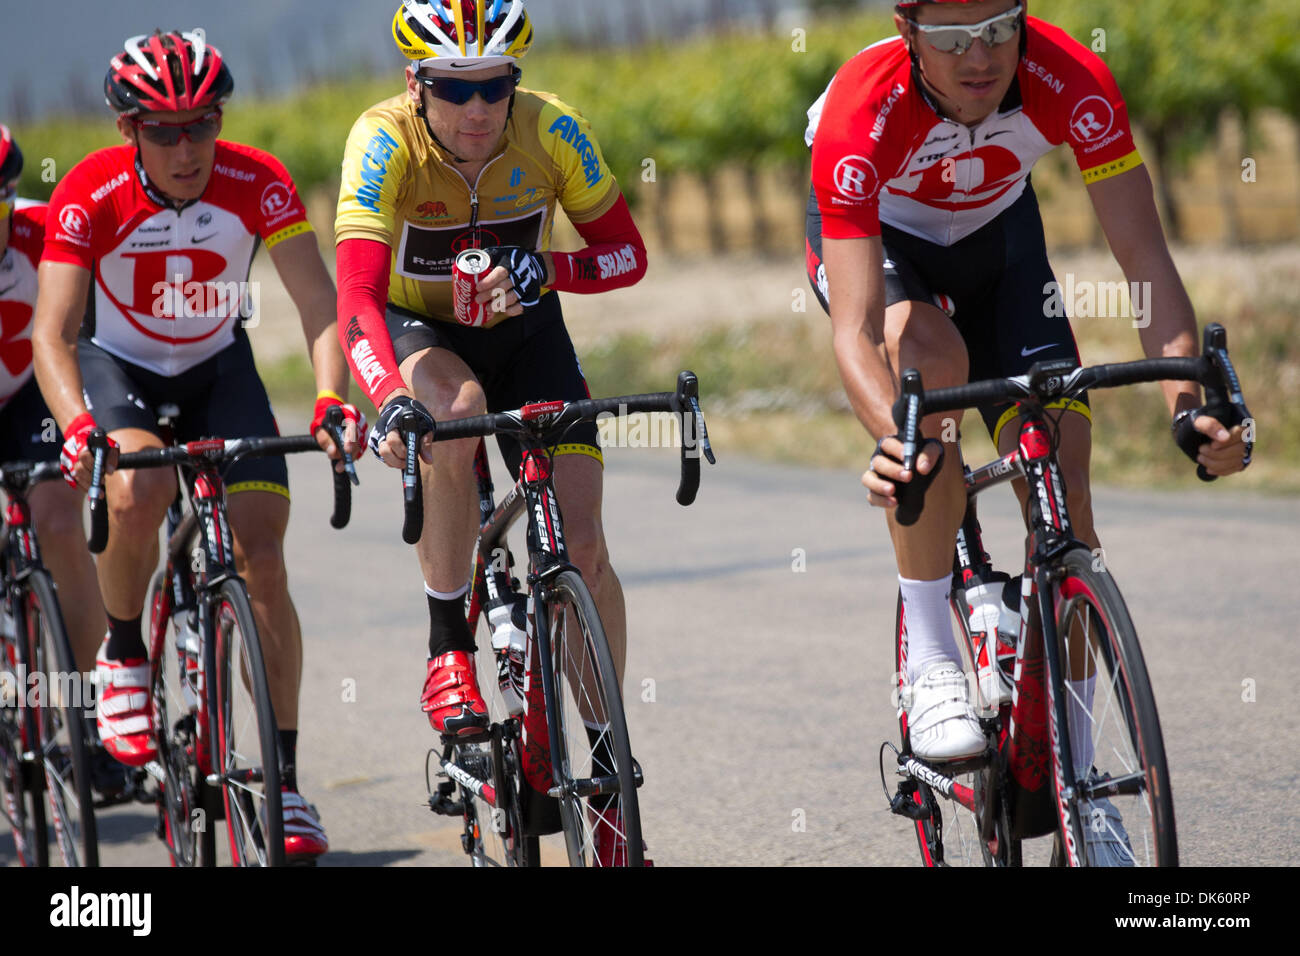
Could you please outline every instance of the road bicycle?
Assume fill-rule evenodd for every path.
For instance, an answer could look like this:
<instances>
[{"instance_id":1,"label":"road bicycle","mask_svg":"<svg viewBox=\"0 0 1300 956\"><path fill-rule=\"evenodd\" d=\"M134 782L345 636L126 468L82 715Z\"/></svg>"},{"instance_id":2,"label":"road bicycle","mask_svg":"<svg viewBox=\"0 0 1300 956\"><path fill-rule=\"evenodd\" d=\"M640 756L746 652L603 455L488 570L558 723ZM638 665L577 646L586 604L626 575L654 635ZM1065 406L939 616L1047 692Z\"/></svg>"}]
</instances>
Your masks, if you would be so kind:
<instances>
[{"instance_id":1,"label":"road bicycle","mask_svg":"<svg viewBox=\"0 0 1300 956\"><path fill-rule=\"evenodd\" d=\"M922 445L919 423L924 415L1013 400L1022 419L1017 449L978 469L964 468L967 508L956 541L950 599L962 653L988 743L985 753L966 761L933 765L910 752L906 713L899 702L902 751L886 741L880 751L882 781L892 811L914 820L921 857L925 865L1022 865L1022 840L1052 834L1052 865L1175 866L1178 858L1173 799L1157 709L1136 632L1121 594L1103 560L1072 535L1057 453L1059 435L1044 409L1048 402L1077 396L1085 390L1165 380L1196 380L1206 387L1207 409L1227 427L1250 420L1227 349L1223 327L1213 323L1205 329L1203 354L1196 358L1160 358L1079 369L1071 359L1036 363L1025 375L925 391L915 369L906 370L894 415L904 447L904 467L911 468ZM974 498L986 489L1018 477L1028 481L1030 549L1019 580L994 572L982 545ZM896 615L895 638L898 691L906 681L907 631L900 594ZM1007 606L981 616L979 587L991 582ZM907 525L917 520L924 493L900 498L898 520ZM892 751L900 783L891 798L886 778L887 751ZM1201 479L1214 480L1199 466Z\"/></svg>"},{"instance_id":2,"label":"road bicycle","mask_svg":"<svg viewBox=\"0 0 1300 956\"><path fill-rule=\"evenodd\" d=\"M93 701L75 661L52 578L42 562L26 496L33 485L62 479L57 461L12 463L0 468L0 485L8 496L2 547L3 606L0 610L0 805L9 824L19 860L23 865L45 866L50 863L49 843L52 835L62 864L69 867L99 865L92 785L93 732L87 719L87 708L93 718Z\"/></svg>"},{"instance_id":3,"label":"road bicycle","mask_svg":"<svg viewBox=\"0 0 1300 956\"><path fill-rule=\"evenodd\" d=\"M236 570L222 472L241 458L322 451L314 435L232 439L211 438L118 455L117 469L176 467L183 478L168 512L165 564L152 581L148 598L150 686L157 759L144 766L143 776L156 784L160 834L175 866L215 866L218 860L214 821L225 819L232 866L280 866L285 864L278 732L260 640L245 583ZM99 429L89 442L96 454L90 492L92 524L91 551L101 552L107 540L107 515L103 493L104 434ZM350 517L350 483L357 481L350 457L344 452L345 472L334 472L334 528L344 528ZM338 448L343 448L341 411L331 408L324 424ZM169 432L179 409L164 404L159 423Z\"/></svg>"},{"instance_id":4,"label":"road bicycle","mask_svg":"<svg viewBox=\"0 0 1300 956\"><path fill-rule=\"evenodd\" d=\"M569 562L548 452L574 424L603 416L650 412L674 412L681 424L681 477L676 501L689 506L699 489L699 455L715 462L698 399L698 381L692 372L680 373L675 391L571 402L539 402L511 411L436 423L433 441L502 435L514 437L523 448L519 479L497 505L482 440L475 457L481 520L474 570L474 583L467 596L467 621L473 634L481 617L499 618L516 641L480 641L477 673L497 673L499 694L487 694L492 720L489 731L471 738L447 738L425 758L429 808L463 820L462 846L475 866L539 866L539 835L562 830L570 866L598 866L597 827L610 827L627 847L626 866L645 863L637 791L644 777L632 756L617 672L595 604L577 568ZM413 544L420 538L423 516L414 415L407 413L398 425L406 443L404 540ZM519 516L525 516L528 563L525 592L512 574L513 560L505 538Z\"/></svg>"}]
</instances>

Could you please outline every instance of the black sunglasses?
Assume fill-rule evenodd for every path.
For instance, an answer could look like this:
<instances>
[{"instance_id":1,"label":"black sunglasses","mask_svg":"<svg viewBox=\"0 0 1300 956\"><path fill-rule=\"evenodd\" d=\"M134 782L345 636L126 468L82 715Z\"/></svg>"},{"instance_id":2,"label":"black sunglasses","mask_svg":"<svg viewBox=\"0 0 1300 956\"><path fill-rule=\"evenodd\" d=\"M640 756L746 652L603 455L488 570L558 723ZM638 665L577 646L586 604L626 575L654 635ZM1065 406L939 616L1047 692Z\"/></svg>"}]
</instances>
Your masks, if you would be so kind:
<instances>
[{"instance_id":1,"label":"black sunglasses","mask_svg":"<svg viewBox=\"0 0 1300 956\"><path fill-rule=\"evenodd\" d=\"M436 98L458 105L466 104L477 92L488 104L497 103L513 94L523 73L515 66L510 74L476 82L454 77L440 76L430 77L416 73L416 79L431 91Z\"/></svg>"}]
</instances>

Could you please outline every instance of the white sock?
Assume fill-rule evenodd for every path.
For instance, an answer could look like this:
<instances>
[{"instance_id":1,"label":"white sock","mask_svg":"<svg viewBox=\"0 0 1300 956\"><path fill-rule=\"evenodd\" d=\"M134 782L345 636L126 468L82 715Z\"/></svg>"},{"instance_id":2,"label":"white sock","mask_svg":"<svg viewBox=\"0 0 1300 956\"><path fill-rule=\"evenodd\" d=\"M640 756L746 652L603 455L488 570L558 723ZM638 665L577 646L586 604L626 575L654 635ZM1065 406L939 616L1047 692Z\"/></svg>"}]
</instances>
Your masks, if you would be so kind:
<instances>
[{"instance_id":1,"label":"white sock","mask_svg":"<svg viewBox=\"0 0 1300 956\"><path fill-rule=\"evenodd\" d=\"M1083 680L1067 680L1067 717L1069 724L1071 754L1076 777L1085 780L1093 763L1094 753L1092 708L1096 678L1096 674Z\"/></svg>"},{"instance_id":2,"label":"white sock","mask_svg":"<svg viewBox=\"0 0 1300 956\"><path fill-rule=\"evenodd\" d=\"M469 582L453 592L441 592L434 589L425 582L424 589L426 594L438 600L451 600L463 597L469 590Z\"/></svg>"},{"instance_id":3,"label":"white sock","mask_svg":"<svg viewBox=\"0 0 1300 956\"><path fill-rule=\"evenodd\" d=\"M907 638L907 681L912 684L933 662L946 661L956 664L960 659L960 653L953 634L951 612L948 600L951 581L950 575L931 581L906 579L900 575L898 579L902 597Z\"/></svg>"}]
</instances>

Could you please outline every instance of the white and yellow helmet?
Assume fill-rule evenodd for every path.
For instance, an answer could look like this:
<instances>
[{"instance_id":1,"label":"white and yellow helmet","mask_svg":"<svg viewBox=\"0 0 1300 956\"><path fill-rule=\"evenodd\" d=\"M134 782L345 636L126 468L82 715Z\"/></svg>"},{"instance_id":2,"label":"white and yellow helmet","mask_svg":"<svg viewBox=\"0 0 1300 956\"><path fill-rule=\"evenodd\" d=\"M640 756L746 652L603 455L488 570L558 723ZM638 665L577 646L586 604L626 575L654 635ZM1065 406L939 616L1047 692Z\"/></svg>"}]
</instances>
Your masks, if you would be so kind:
<instances>
[{"instance_id":1,"label":"white and yellow helmet","mask_svg":"<svg viewBox=\"0 0 1300 956\"><path fill-rule=\"evenodd\" d=\"M533 30L522 0L405 0L393 18L392 33L397 46L415 69L425 68L442 71L457 72L513 63L525 54L532 40Z\"/></svg>"}]
</instances>

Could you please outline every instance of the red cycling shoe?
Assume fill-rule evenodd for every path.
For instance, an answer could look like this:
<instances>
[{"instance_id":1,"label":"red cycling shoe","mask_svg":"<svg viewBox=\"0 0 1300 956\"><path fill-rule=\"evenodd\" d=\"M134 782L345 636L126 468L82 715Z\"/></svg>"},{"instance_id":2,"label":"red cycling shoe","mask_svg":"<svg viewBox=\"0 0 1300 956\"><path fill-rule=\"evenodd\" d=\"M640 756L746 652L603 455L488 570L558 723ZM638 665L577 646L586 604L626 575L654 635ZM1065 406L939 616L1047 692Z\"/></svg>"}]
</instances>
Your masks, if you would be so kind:
<instances>
[{"instance_id":1,"label":"red cycling shoe","mask_svg":"<svg viewBox=\"0 0 1300 956\"><path fill-rule=\"evenodd\" d=\"M434 730L443 735L460 736L478 734L489 727L488 711L477 684L474 657L470 651L452 651L428 661L427 675L421 699L422 709L428 714L430 723Z\"/></svg>"}]
</instances>

